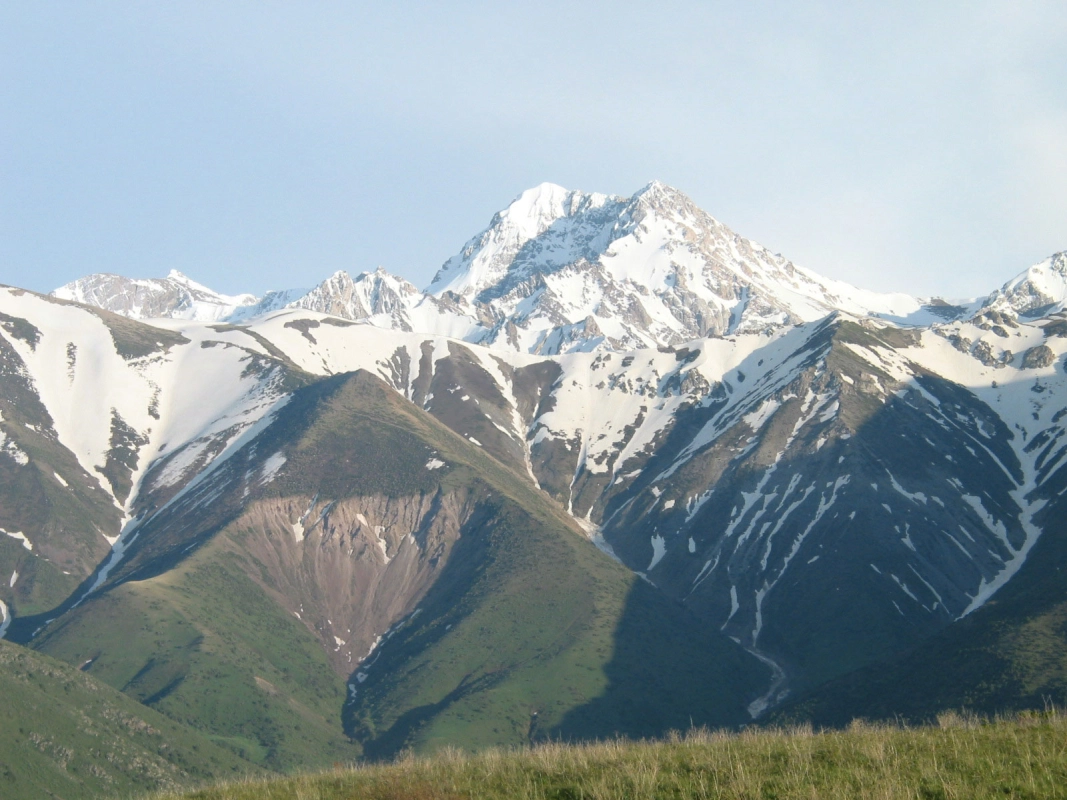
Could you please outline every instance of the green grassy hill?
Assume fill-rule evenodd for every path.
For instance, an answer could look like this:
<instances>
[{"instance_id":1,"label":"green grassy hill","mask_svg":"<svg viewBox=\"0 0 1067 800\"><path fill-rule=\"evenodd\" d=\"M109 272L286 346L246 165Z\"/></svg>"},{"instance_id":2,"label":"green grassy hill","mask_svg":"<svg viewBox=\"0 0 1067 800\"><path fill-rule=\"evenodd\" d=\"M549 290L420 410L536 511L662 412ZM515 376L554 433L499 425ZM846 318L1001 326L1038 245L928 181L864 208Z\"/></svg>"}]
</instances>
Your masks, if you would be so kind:
<instances>
[{"instance_id":1,"label":"green grassy hill","mask_svg":"<svg viewBox=\"0 0 1067 800\"><path fill-rule=\"evenodd\" d=\"M319 643L302 624L280 608L243 572L242 565L217 545L209 545L174 569L148 580L127 582L68 613L38 645L43 651L74 664L84 664L92 675L175 720L197 729L241 757L269 769L311 768L357 757L359 752L344 737L340 722L340 708L345 696L343 680L333 672Z\"/></svg>"},{"instance_id":2,"label":"green grassy hill","mask_svg":"<svg viewBox=\"0 0 1067 800\"><path fill-rule=\"evenodd\" d=\"M258 772L255 767L199 733L137 703L125 695L62 662L11 643L0 642L0 797L11 800L51 797L67 799L127 795L151 790L187 786Z\"/></svg>"}]
</instances>

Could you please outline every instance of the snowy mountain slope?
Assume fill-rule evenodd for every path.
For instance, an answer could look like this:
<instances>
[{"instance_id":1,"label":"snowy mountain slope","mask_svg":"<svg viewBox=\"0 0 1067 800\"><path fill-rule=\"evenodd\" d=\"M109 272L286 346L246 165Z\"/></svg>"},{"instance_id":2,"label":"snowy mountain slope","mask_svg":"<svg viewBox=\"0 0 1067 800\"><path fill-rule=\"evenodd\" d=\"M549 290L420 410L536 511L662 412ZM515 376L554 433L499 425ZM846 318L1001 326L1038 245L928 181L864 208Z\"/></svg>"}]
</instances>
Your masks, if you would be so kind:
<instances>
[{"instance_id":1,"label":"snowy mountain slope","mask_svg":"<svg viewBox=\"0 0 1067 800\"><path fill-rule=\"evenodd\" d=\"M96 310L5 287L0 292L0 352L4 371L1 430L7 447L0 461L7 496L0 509L0 527L26 548L0 547L0 569L5 575L0 592L13 616L49 607L97 569L103 574L121 555L140 512L185 486L271 409L284 393L283 368L224 340L230 335L202 325L193 339Z\"/></svg>"},{"instance_id":2,"label":"snowy mountain slope","mask_svg":"<svg viewBox=\"0 0 1067 800\"><path fill-rule=\"evenodd\" d=\"M705 417L692 412L697 452L687 432L676 449L661 445L661 457L623 467L624 474L642 469L634 489L609 499L600 515L601 533L625 561L712 618L727 632L783 665L797 687L904 647L982 604L1016 572L1039 533L1044 492L1064 477L1046 449L1062 437L1063 347L1040 327L1019 326L1013 343L1024 351L1001 366L984 364L983 339L963 353L953 345L960 333L999 338L968 323L905 337L892 329L866 331L846 321L795 354L794 361L808 353L808 366L749 398L737 413L710 403Z\"/></svg>"},{"instance_id":3,"label":"snowy mountain slope","mask_svg":"<svg viewBox=\"0 0 1067 800\"><path fill-rule=\"evenodd\" d=\"M292 306L237 325L209 326L193 321L158 322L188 344L175 351L175 364L233 351L239 360L253 354L290 372L324 376L364 369L378 375L399 393L530 480L586 525L603 547L757 653L779 665L799 689L912 644L984 602L1022 563L1040 528L1040 489L1057 472L1027 444L1032 437L1059 442L1060 419L1044 419L1032 403L1060 395L1061 319L1019 324L1012 314L987 309L969 320L909 329L840 314L795 326L768 325L755 332L692 340L684 345L546 356L460 341L472 334L460 324L457 338L418 332L410 314L427 298L380 271L354 281L341 272L305 304L372 322L365 324ZM654 185L635 202L542 189L517 210L515 225L501 214L494 232L441 274L452 276L440 302L487 308L501 298L474 291L476 280L500 285L561 274L578 249L611 263L618 256L599 231L624 210L649 221L634 243L657 225L654 200L670 191ZM147 435L145 472L131 476L146 504L164 502L202 468L201 457L237 440L225 418L205 434ZM552 227L561 212L568 218L570 249L549 237L535 259L515 255ZM842 623L855 632L843 647L838 640ZM257 414L281 395L267 393ZM658 255L641 280L654 279ZM133 431L149 428L142 415Z\"/></svg>"},{"instance_id":4,"label":"snowy mountain slope","mask_svg":"<svg viewBox=\"0 0 1067 800\"><path fill-rule=\"evenodd\" d=\"M462 252L445 263L427 291L439 297L448 291L488 311L499 322L486 338L496 346L546 353L602 346L617 349L676 344L701 336L761 330L765 327L815 320L834 310L915 320L933 319L918 300L905 295L881 295L819 277L729 230L677 190L655 181L630 198L580 193L547 183L526 192L493 219L488 229L468 242Z\"/></svg>"},{"instance_id":5,"label":"snowy mountain slope","mask_svg":"<svg viewBox=\"0 0 1067 800\"><path fill-rule=\"evenodd\" d=\"M981 605L1021 565L1040 530L1041 491L1062 476L1049 448L1064 435L1054 398L1067 396L1057 318L1015 326L1006 340L984 317L921 331L836 317L794 328L696 341L683 348L612 353L576 353L550 358L488 350L441 337L382 331L288 310L249 327L302 369L323 374L367 368L465 437L533 480L598 535L603 546L762 656L783 665L794 687L802 687L906 647Z\"/></svg>"},{"instance_id":6,"label":"snowy mountain slope","mask_svg":"<svg viewBox=\"0 0 1067 800\"><path fill-rule=\"evenodd\" d=\"M1031 318L1043 316L1067 308L1067 252L1060 252L1031 267L1005 284L986 298L982 305L983 309L1014 314Z\"/></svg>"},{"instance_id":7,"label":"snowy mountain slope","mask_svg":"<svg viewBox=\"0 0 1067 800\"><path fill-rule=\"evenodd\" d=\"M313 289L272 292L259 300L249 295L224 298L176 273L163 280L134 281L107 275L90 276L55 291L56 296L86 302L128 316L245 322L286 307L307 309L384 328L448 336L504 350L545 354L597 350L619 350L674 345L702 336L754 331L818 319L833 311L877 316L908 324L928 324L961 315L967 310L936 301L926 304L905 294L878 294L818 276L728 229L675 189L654 181L630 198L584 193L545 183L527 191L492 219L490 226L444 264L425 293L380 269L355 276L339 271Z\"/></svg>"}]
</instances>

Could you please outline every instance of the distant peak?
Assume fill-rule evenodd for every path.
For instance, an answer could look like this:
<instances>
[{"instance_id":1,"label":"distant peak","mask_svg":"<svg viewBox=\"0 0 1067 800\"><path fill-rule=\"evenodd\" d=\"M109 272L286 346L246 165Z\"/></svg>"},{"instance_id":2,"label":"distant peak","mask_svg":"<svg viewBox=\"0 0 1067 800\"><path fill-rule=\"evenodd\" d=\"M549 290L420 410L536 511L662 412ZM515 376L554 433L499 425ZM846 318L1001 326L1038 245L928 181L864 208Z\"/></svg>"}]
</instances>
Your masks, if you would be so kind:
<instances>
[{"instance_id":1,"label":"distant peak","mask_svg":"<svg viewBox=\"0 0 1067 800\"><path fill-rule=\"evenodd\" d=\"M547 193L552 194L567 194L570 190L558 184L551 182L545 181L527 190L524 194L530 193L543 194Z\"/></svg>"},{"instance_id":2,"label":"distant peak","mask_svg":"<svg viewBox=\"0 0 1067 800\"><path fill-rule=\"evenodd\" d=\"M175 269L171 269L167 275L167 279L179 281L185 283L189 282L191 280L185 274Z\"/></svg>"},{"instance_id":3,"label":"distant peak","mask_svg":"<svg viewBox=\"0 0 1067 800\"><path fill-rule=\"evenodd\" d=\"M380 281L389 279L396 280L401 280L394 276L382 266L379 265L374 271L364 271L359 274L357 280L376 280Z\"/></svg>"},{"instance_id":4,"label":"distant peak","mask_svg":"<svg viewBox=\"0 0 1067 800\"><path fill-rule=\"evenodd\" d=\"M652 199L661 199L668 198L690 202L689 197L679 190L659 180L652 180L634 195L635 199L645 198Z\"/></svg>"},{"instance_id":5,"label":"distant peak","mask_svg":"<svg viewBox=\"0 0 1067 800\"><path fill-rule=\"evenodd\" d=\"M508 207L509 214L528 214L535 209L542 210L561 208L570 194L570 190L556 184L544 182L521 193Z\"/></svg>"}]
</instances>

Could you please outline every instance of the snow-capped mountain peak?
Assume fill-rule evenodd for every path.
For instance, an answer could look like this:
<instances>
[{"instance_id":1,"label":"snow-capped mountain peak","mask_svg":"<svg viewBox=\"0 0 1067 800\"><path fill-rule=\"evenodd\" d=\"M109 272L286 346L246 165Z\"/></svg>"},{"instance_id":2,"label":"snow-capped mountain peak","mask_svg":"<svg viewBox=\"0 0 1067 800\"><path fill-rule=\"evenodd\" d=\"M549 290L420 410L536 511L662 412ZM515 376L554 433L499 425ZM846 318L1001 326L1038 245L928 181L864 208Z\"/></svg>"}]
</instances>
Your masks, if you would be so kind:
<instances>
[{"instance_id":1,"label":"snow-capped mountain peak","mask_svg":"<svg viewBox=\"0 0 1067 800\"><path fill-rule=\"evenodd\" d=\"M859 290L842 282L825 279L740 236L701 209L684 192L654 180L629 198L578 192L547 183L529 190L492 218L489 227L444 264L427 291L438 297L449 291L482 308L482 317L511 323L488 331L484 343L503 343L532 352L669 345L708 335L720 335L818 319L835 310L905 319L919 316L923 303L907 295L885 295Z\"/></svg>"},{"instance_id":2,"label":"snow-capped mountain peak","mask_svg":"<svg viewBox=\"0 0 1067 800\"><path fill-rule=\"evenodd\" d=\"M593 350L618 350L677 345L696 338L762 331L820 319L835 311L921 326L965 316L980 305L953 306L940 301L925 302L904 293L886 294L862 290L841 281L825 278L734 232L676 188L654 180L629 197L583 192L546 182L525 191L491 218L489 225L442 265L425 293L381 268L354 276L339 270L313 289L270 292L262 298L221 295L175 271L164 279L137 281L110 275L93 275L57 290L55 296L100 306L136 318L159 317L244 322L284 308L301 308L386 328L446 335L494 348L544 354ZM1067 256L1060 254L1035 267L991 296L987 302L1027 313L1067 301Z\"/></svg>"},{"instance_id":3,"label":"snow-capped mountain peak","mask_svg":"<svg viewBox=\"0 0 1067 800\"><path fill-rule=\"evenodd\" d=\"M621 209L623 198L568 190L555 184L545 183L524 192L506 208L496 214L485 231L468 241L461 252L444 263L427 289L428 293L437 296L449 291L461 296L472 297L504 281L509 283L574 261L596 248L598 235L602 238L604 223L612 219L611 212ZM602 212L608 206L608 215Z\"/></svg>"},{"instance_id":4,"label":"snow-capped mountain peak","mask_svg":"<svg viewBox=\"0 0 1067 800\"><path fill-rule=\"evenodd\" d=\"M1064 309L1067 305L1067 250L1052 255L1018 275L988 297L982 308L1032 317Z\"/></svg>"},{"instance_id":5,"label":"snow-capped mountain peak","mask_svg":"<svg viewBox=\"0 0 1067 800\"><path fill-rule=\"evenodd\" d=\"M374 272L364 272L354 278L345 270L338 271L303 296L291 303L290 307L317 311L349 319L359 320L381 315L403 315L410 300L420 295L418 289L407 281L392 275L379 266Z\"/></svg>"}]
</instances>

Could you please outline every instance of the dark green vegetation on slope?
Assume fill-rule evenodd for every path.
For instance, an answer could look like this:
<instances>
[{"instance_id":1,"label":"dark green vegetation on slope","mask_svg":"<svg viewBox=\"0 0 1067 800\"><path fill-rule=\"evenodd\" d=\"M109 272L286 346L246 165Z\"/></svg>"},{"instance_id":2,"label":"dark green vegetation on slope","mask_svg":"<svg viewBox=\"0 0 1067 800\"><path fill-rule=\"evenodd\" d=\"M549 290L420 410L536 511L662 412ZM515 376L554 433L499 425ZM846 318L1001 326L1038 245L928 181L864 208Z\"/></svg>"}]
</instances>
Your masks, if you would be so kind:
<instances>
[{"instance_id":1,"label":"dark green vegetation on slope","mask_svg":"<svg viewBox=\"0 0 1067 800\"><path fill-rule=\"evenodd\" d=\"M842 725L855 716L877 719L905 718L915 721L929 720L945 709L966 707L982 713L1041 708L1049 702L1063 704L1067 699L1067 526L1064 521L1067 502L1061 499L1045 507L1039 520L1045 530L1019 571L988 603L894 661L854 672L818 688L781 709L775 716L780 720L811 720L817 724ZM1047 487L1048 492L1058 492L1058 487Z\"/></svg>"},{"instance_id":2,"label":"dark green vegetation on slope","mask_svg":"<svg viewBox=\"0 0 1067 800\"><path fill-rule=\"evenodd\" d=\"M0 641L0 794L6 800L56 797L67 799L122 795L162 788L172 789L255 772L254 766L208 740L203 735L148 708L66 664L11 643Z\"/></svg>"},{"instance_id":3,"label":"dark green vegetation on slope","mask_svg":"<svg viewBox=\"0 0 1067 800\"><path fill-rule=\"evenodd\" d=\"M73 664L85 664L92 674L266 768L288 770L367 756L387 758L405 747L431 751L449 743L469 747L518 745L550 736L654 735L691 724L732 725L746 721L745 705L770 682L767 667L595 549L564 512L500 462L400 397L367 372L324 379L296 392L268 429L197 488L215 497L204 504L193 492L145 524L136 545L103 590L47 628L34 645ZM395 567L417 546L424 580L403 604L405 622L380 648L351 705L345 707L344 725L359 745L345 739L341 713L350 667L332 656L331 593L352 592L351 583L334 582L338 559L386 568L364 529L343 514L347 502L423 514L417 528L387 548ZM284 464L270 482L250 481L272 453L284 454ZM294 537L292 509L314 508L303 537ZM276 587L289 575L296 595L287 599ZM428 470L431 457L446 465Z\"/></svg>"},{"instance_id":4,"label":"dark green vegetation on slope","mask_svg":"<svg viewBox=\"0 0 1067 800\"><path fill-rule=\"evenodd\" d=\"M848 731L813 733L810 729L751 731L736 735L695 731L660 742L615 741L571 747L553 743L518 751L491 751L468 757L453 750L431 759L406 758L389 765L262 782L225 785L176 796L192 800L337 800L353 798L368 800L459 800L464 797L485 800L544 800L550 798L589 798L597 800L628 800L632 798L777 798L881 798L1067 798L1067 721L1062 716L1040 715L991 723L945 714L941 727L912 729L855 725Z\"/></svg>"}]
</instances>

